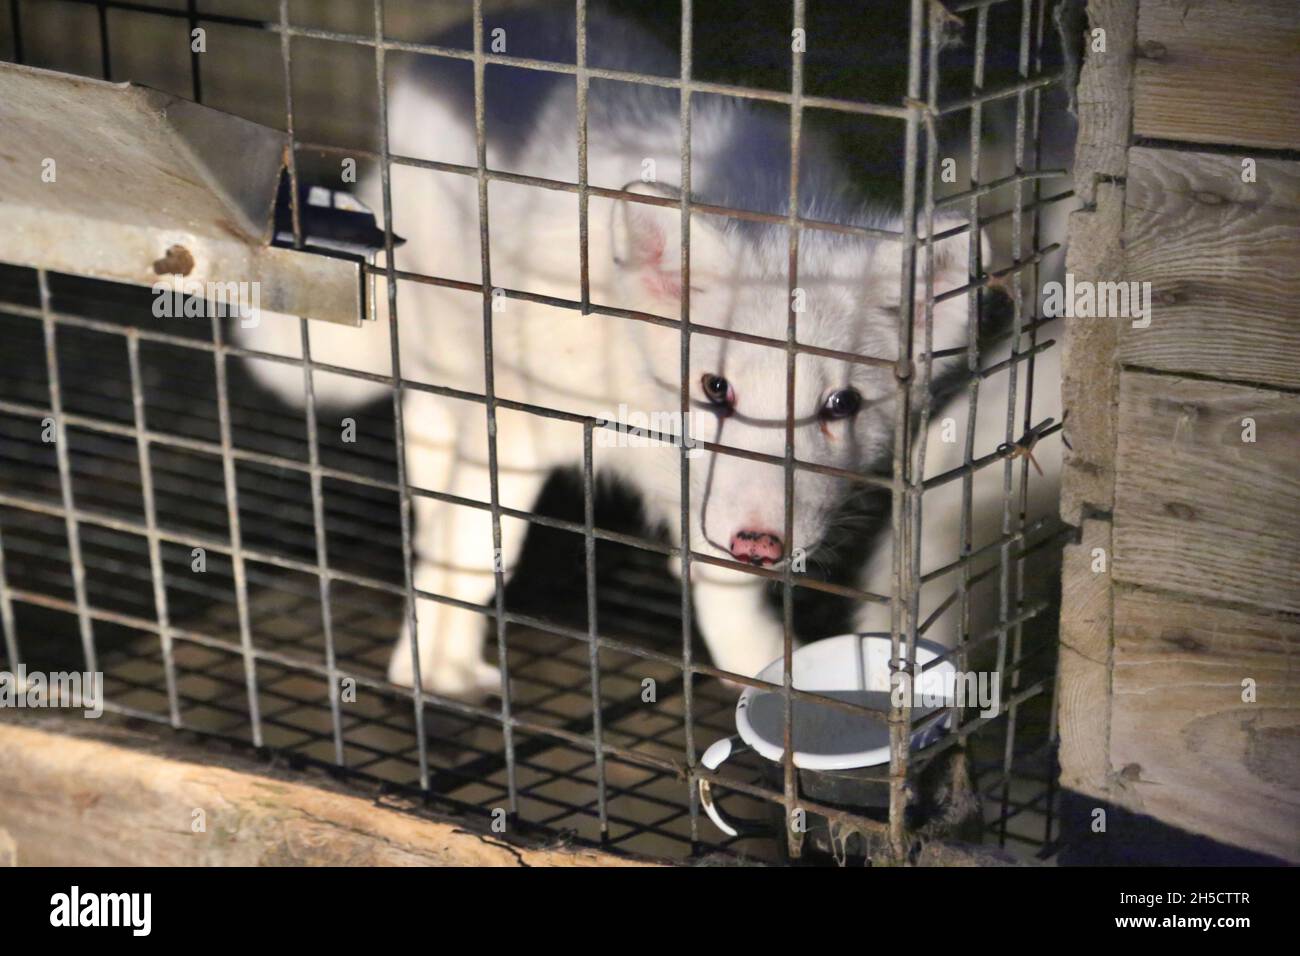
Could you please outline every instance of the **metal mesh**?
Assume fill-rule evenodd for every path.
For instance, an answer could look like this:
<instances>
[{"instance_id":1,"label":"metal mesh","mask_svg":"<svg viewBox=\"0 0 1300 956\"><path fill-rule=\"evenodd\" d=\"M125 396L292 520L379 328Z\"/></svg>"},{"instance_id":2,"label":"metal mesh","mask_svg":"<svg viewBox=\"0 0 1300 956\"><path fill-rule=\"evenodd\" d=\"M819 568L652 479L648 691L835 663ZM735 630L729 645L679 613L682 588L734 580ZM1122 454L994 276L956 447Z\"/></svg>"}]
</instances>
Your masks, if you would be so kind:
<instances>
[{"instance_id":1,"label":"metal mesh","mask_svg":"<svg viewBox=\"0 0 1300 956\"><path fill-rule=\"evenodd\" d=\"M786 751L781 789L757 782L758 765L742 761L721 777L699 766L699 742L730 734L734 693L715 678L770 687L697 660L689 590L667 576L667 558L680 557L684 581L697 561L765 576L781 584L789 675L796 591L807 589L891 605L893 660L916 676L916 642L937 615L921 620L921 585L957 569L961 641L949 656L964 670L969 656L992 645L1006 686L1004 714L990 721L951 708L952 730L938 747L970 746L988 825L998 840L1049 852L1053 837L1052 647L1025 641L1025 626L1045 605L1025 596L1024 557L1044 545L1043 522L1027 523L1030 458L1016 452L1025 435L1050 436L1033 415L1034 358L1046 348L1033 307L1038 264L1056 245L1040 246L1039 209L1071 194L1045 195L1041 184L1062 173L1037 168L1042 92L1061 78L1042 71L1045 0L986 0L942 6L911 0L908 91L901 104L872 104L804 94L803 53L793 51L789 92L705 82L694 78L691 0L681 3L681 76L672 79L587 66L584 0L577 0L578 47L572 66L486 52L482 0L473 0L474 49L447 49L388 36L383 2L374 2L372 30L360 34L295 25L288 0L262 18L107 1L67 0L96 14L100 56L83 71L114 78L109 32L115 10L279 38L296 242L303 244L297 185L301 155L365 156L378 162L383 184L384 257L370 272L386 279L393 369L401 368L397 280L423 282L483 295L484 389L479 394L313 362L305 319L300 361L233 346L218 318L202 329L146 320L148 291L5 267L0 317L13 359L0 398L0 611L7 663L104 671L109 711L266 750L479 821L504 807L517 834L564 835L632 852L680 858L716 849L775 859L781 852L772 840L722 838L698 817L697 780L717 780L742 805L811 811L888 839L897 854L905 851L912 715L908 703L887 715L892 738L890 822L819 804L802 795L790 755L792 700L801 697L860 711L784 684ZM668 545L602 503L593 472L593 433L611 423L499 398L494 392L488 190L492 180L577 194L581 243L580 298L572 301L506 288L505 297L681 330L681 410L687 419L690 334L738 339L787 353L786 454L775 458L694 438L695 447L777 463L786 471L785 540L792 540L794 473L817 469L891 492L895 582L889 595L748 565ZM935 210L961 208L972 222L1010 224L1012 265L984 273L976 241L970 244L970 284L938 298L966 295L973 321L990 284L1008 287L1014 307L1009 359L981 364L976 320L966 347L968 416L964 464L948 473L924 478L929 399L911 408L913 378L928 382L936 353L930 346L934 279L924 283L924 342L902 318L899 362L801 345L794 308L782 341L692 325L688 308L691 210L788 225L792 292L802 231L819 229L867 235L899 246L903 317L912 316L914 276L929 276L935 239L971 231L968 225L935 234ZM404 614L415 628L416 598L455 604L454 598L416 590L412 568L412 499L420 495L489 510L498 550L502 518L526 520L545 546L577 556L581 580L530 595L528 553L511 583L498 567L494 602L480 611L492 622L502 691L500 706L473 705L385 682L384 660ZM810 108L889 118L902 124L905 147L901 234L808 220L799 215L800 136ZM855 474L795 459L793 434L795 357L802 351L894 369L899 397L892 476ZM785 217L700 204L690 199L691 97L697 92L764 100L789 107L791 192ZM680 89L682 159L679 201L592 186L587 180L587 90L595 77ZM683 290L680 320L599 306L590 300L586 217L590 196L680 208ZM577 182L567 184L488 168L483 74L488 63L574 75L579 121ZM394 52L466 59L474 71L477 165L463 166L392 155L388 144L386 56ZM481 284L397 270L393 255L394 164L472 177L478 189ZM296 128L294 45L307 39L371 52L380 130L377 151L302 140ZM417 389L484 405L492 489L485 504L407 481L402 394ZM560 506L524 511L502 506L497 486L495 415L502 408L571 421L583 431L583 465L553 488ZM392 386L392 401L357 412L374 441L358 452L317 426L314 372L367 377ZM962 553L942 568L923 570L920 543L925 493L953 481L962 483ZM989 102L1015 101L1015 174L981 182L981 115ZM952 17L974 18L977 33L969 92L941 99L938 36ZM989 10L1000 2L1021 8L1017 79L985 90ZM302 365L306 412L269 409L249 384L239 358ZM959 112L971 118L968 188L937 197L938 122ZM972 437L981 384L997 374L1010 377L1004 446L977 456ZM975 473L1000 466L1003 477L1001 537L976 549L971 514ZM999 624L973 634L970 590L992 574L998 580ZM24 61L24 31L49 8L10 1L11 57ZM680 540L692 539L687 447L672 436L657 436L682 446ZM1009 191L1010 210L982 216L982 198ZM189 57L191 97L203 100L201 57ZM656 706L642 705L644 679L657 681ZM350 681L363 692L344 705L337 689ZM975 560L995 551L997 567L976 573ZM792 2L793 28L805 24L804 0ZM206 573L189 573L196 549L204 551ZM57 440L42 443L38 426L49 419Z\"/></svg>"}]
</instances>

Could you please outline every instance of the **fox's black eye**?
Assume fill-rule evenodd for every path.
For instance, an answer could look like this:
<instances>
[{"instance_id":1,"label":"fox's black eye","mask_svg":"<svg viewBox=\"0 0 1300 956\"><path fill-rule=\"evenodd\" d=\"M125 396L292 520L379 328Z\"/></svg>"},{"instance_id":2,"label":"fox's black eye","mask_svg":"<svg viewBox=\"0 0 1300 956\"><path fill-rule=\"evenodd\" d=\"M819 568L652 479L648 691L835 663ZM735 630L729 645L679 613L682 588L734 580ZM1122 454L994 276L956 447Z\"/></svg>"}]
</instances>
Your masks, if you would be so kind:
<instances>
[{"instance_id":1,"label":"fox's black eye","mask_svg":"<svg viewBox=\"0 0 1300 956\"><path fill-rule=\"evenodd\" d=\"M850 387L835 391L828 396L823 406L821 413L822 417L828 419L840 419L852 417L860 410L862 402L862 395L854 388Z\"/></svg>"},{"instance_id":2,"label":"fox's black eye","mask_svg":"<svg viewBox=\"0 0 1300 956\"><path fill-rule=\"evenodd\" d=\"M708 372L702 376L701 381L702 388L707 399L713 405L725 408L731 408L735 402L735 390L725 378Z\"/></svg>"}]
</instances>

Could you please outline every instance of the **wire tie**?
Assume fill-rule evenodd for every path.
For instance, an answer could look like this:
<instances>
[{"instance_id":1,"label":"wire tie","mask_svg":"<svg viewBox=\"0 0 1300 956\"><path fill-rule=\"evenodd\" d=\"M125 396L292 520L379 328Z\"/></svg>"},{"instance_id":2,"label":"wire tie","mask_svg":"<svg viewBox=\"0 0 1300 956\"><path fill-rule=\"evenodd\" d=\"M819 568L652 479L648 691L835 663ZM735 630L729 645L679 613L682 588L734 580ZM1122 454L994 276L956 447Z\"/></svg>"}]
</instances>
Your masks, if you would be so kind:
<instances>
[{"instance_id":1,"label":"wire tie","mask_svg":"<svg viewBox=\"0 0 1300 956\"><path fill-rule=\"evenodd\" d=\"M1042 477L1044 473L1032 453L1043 432L1053 424L1055 418L1048 418L1028 430L1016 442L1000 444L997 449L998 453L1011 459L1026 458L1033 466L1038 475Z\"/></svg>"}]
</instances>

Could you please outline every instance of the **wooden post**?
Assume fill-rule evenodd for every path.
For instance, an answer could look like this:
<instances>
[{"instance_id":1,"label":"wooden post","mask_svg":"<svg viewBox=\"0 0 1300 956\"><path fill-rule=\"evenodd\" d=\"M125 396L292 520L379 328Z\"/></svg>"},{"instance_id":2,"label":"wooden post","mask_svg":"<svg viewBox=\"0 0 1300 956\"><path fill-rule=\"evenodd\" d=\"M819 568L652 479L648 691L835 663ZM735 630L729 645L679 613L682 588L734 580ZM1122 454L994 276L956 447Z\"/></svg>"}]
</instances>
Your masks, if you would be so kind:
<instances>
[{"instance_id":1,"label":"wooden post","mask_svg":"<svg viewBox=\"0 0 1300 956\"><path fill-rule=\"evenodd\" d=\"M1063 385L1070 453L1063 472L1062 517L1080 530L1064 561L1059 709L1061 781L1071 797L1062 824L1095 848L1073 856L1081 862L1230 862L1246 855L1300 861L1300 780L1294 743L1300 735L1300 491L1295 479L1295 449L1300 446L1300 277L1300 164L1274 151L1300 147L1300 115L1293 92L1300 80L1300 8L1287 0L1210 0L1192 5L1154 0L1089 0L1089 28L1105 30L1105 52L1090 47L1081 77L1076 187L1085 207L1072 217L1067 269L1076 281L1150 284L1150 313L1137 323L1121 316L1067 319Z\"/></svg>"}]
</instances>

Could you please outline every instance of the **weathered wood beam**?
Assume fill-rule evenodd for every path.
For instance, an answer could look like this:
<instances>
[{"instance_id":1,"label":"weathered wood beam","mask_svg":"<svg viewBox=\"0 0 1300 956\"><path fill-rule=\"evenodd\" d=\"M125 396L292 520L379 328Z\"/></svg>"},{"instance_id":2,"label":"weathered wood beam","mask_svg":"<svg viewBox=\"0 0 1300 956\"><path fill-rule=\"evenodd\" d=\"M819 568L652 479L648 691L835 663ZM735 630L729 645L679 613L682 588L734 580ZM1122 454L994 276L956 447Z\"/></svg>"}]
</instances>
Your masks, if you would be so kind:
<instances>
[{"instance_id":1,"label":"weathered wood beam","mask_svg":"<svg viewBox=\"0 0 1300 956\"><path fill-rule=\"evenodd\" d=\"M638 865L638 861L581 847L532 848L382 805L360 797L254 767L238 758L223 758L221 763L188 761L177 756L110 742L104 733L75 736L35 727L30 721L0 723L0 834L7 830L16 845L17 862L22 865L132 865L169 866L222 865L611 866Z\"/></svg>"}]
</instances>

